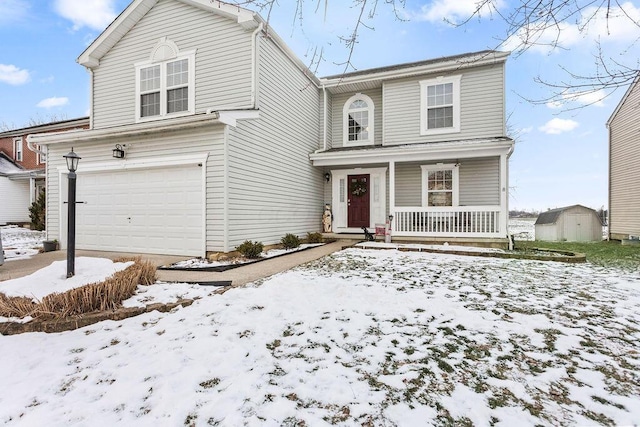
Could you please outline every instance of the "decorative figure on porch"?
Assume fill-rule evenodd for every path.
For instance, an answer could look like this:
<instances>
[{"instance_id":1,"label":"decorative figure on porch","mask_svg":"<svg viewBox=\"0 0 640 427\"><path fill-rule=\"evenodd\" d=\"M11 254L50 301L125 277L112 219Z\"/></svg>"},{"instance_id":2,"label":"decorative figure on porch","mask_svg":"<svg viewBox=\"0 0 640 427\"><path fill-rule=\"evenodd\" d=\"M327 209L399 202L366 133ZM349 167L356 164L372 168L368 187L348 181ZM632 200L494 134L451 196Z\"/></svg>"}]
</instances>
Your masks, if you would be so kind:
<instances>
[{"instance_id":1,"label":"decorative figure on porch","mask_svg":"<svg viewBox=\"0 0 640 427\"><path fill-rule=\"evenodd\" d=\"M323 231L326 233L330 233L332 230L332 217L331 208L330 204L325 204L324 212L322 217Z\"/></svg>"}]
</instances>

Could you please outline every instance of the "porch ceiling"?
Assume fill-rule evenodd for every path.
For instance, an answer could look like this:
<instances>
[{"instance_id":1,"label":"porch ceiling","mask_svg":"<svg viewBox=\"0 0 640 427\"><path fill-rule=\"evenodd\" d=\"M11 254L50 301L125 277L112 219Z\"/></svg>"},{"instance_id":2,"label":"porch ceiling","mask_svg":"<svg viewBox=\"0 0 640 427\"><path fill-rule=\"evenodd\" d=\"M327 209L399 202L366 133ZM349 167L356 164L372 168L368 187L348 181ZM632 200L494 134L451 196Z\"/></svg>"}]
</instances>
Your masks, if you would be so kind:
<instances>
[{"instance_id":1,"label":"porch ceiling","mask_svg":"<svg viewBox=\"0 0 640 427\"><path fill-rule=\"evenodd\" d=\"M506 138L499 138L479 139L431 143L398 145L390 146L373 146L346 148L339 148L321 151L310 154L310 158L314 166L329 166L384 163L391 161L401 162L410 161L436 161L444 159L456 159L485 157L505 155L509 156L513 150L514 140Z\"/></svg>"}]
</instances>

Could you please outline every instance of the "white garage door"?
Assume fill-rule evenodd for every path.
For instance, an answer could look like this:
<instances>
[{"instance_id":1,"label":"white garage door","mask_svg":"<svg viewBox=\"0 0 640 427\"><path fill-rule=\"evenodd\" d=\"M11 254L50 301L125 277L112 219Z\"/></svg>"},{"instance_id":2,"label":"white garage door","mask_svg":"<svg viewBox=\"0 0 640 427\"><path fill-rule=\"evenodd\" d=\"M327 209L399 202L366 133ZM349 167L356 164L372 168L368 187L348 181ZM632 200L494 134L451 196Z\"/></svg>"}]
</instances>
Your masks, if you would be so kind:
<instances>
[{"instance_id":1,"label":"white garage door","mask_svg":"<svg viewBox=\"0 0 640 427\"><path fill-rule=\"evenodd\" d=\"M203 184L202 168L196 165L100 172L79 173L77 184L77 201L82 203L77 205L77 226L76 245L77 249L202 256L204 251Z\"/></svg>"}]
</instances>

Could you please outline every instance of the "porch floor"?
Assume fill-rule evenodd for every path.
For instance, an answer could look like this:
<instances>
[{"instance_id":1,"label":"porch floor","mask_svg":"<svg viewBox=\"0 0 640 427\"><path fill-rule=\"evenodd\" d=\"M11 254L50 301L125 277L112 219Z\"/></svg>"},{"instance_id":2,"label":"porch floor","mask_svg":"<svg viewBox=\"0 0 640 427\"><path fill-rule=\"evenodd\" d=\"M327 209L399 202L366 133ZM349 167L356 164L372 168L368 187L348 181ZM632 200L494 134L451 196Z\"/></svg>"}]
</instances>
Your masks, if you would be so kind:
<instances>
[{"instance_id":1,"label":"porch floor","mask_svg":"<svg viewBox=\"0 0 640 427\"><path fill-rule=\"evenodd\" d=\"M432 245L441 245L445 243L452 245L493 248L502 249L508 249L509 245L509 238L482 238L460 237L392 237L392 243L414 243ZM323 237L329 239L340 239L358 241L364 241L366 236L362 233L322 233ZM384 236L376 236L376 241L380 241L384 242Z\"/></svg>"}]
</instances>

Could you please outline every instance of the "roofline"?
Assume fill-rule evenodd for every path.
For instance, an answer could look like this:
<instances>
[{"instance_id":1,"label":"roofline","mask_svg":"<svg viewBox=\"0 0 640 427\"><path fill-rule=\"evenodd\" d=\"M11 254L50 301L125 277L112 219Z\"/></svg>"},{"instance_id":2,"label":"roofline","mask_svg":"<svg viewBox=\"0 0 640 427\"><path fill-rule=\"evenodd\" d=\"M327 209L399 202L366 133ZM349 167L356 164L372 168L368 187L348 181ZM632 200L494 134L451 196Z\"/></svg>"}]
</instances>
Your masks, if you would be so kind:
<instances>
[{"instance_id":1,"label":"roofline","mask_svg":"<svg viewBox=\"0 0 640 427\"><path fill-rule=\"evenodd\" d=\"M5 137L20 136L31 133L38 132L44 132L52 130L58 130L61 128L76 126L89 125L89 117L82 117L80 118L71 119L42 124L6 131L0 133L0 138Z\"/></svg>"},{"instance_id":2,"label":"roofline","mask_svg":"<svg viewBox=\"0 0 640 427\"><path fill-rule=\"evenodd\" d=\"M630 95L633 89L640 79L640 71L638 73L627 89L625 93L608 120L607 120L606 124L607 130L610 125L626 100Z\"/></svg>"},{"instance_id":3,"label":"roofline","mask_svg":"<svg viewBox=\"0 0 640 427\"><path fill-rule=\"evenodd\" d=\"M80 130L52 133L30 134L27 142L42 145L55 144L69 142L88 142L107 138L131 136L171 131L197 127L212 124L219 124L226 125L226 123L220 119L220 113L215 111L211 113L201 114L193 116L188 116L167 120L161 122L155 121L141 123L137 123L114 127L86 130Z\"/></svg>"},{"instance_id":4,"label":"roofline","mask_svg":"<svg viewBox=\"0 0 640 427\"><path fill-rule=\"evenodd\" d=\"M77 59L78 63L88 68L92 68L98 66L102 56L97 56L93 54L102 47L107 45L107 51L120 40L159 0L133 0L107 27L80 55ZM177 0L186 4L203 9L227 18L234 19L246 29L252 29L257 27L258 23L255 17L256 13L244 8L217 0ZM135 14L139 15L134 23L128 19Z\"/></svg>"},{"instance_id":5,"label":"roofline","mask_svg":"<svg viewBox=\"0 0 640 427\"><path fill-rule=\"evenodd\" d=\"M510 52L506 52L489 50L475 52L422 61L369 69L341 75L337 75L321 78L320 82L328 88L334 87L340 85L393 78L405 77L418 74L424 74L428 73L450 71L505 62L510 54Z\"/></svg>"},{"instance_id":6,"label":"roofline","mask_svg":"<svg viewBox=\"0 0 640 427\"><path fill-rule=\"evenodd\" d=\"M503 154L510 156L513 150L514 143L512 139L504 137L495 139L488 138L473 140L448 141L435 143L419 144L410 144L387 146L371 146L371 148L342 151L321 151L309 154L314 166L326 166L347 165L355 163L387 163L391 160L400 161L407 161L416 160L421 155L427 155L435 159L450 158L472 158L481 156L497 156Z\"/></svg>"}]
</instances>

